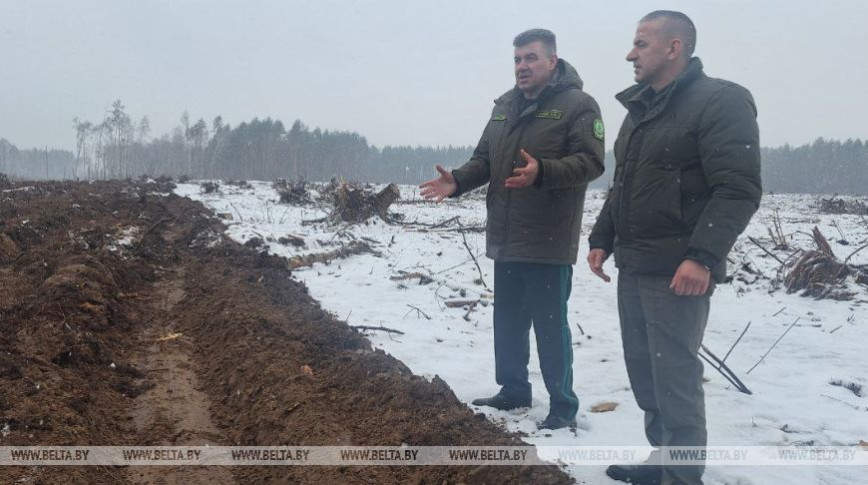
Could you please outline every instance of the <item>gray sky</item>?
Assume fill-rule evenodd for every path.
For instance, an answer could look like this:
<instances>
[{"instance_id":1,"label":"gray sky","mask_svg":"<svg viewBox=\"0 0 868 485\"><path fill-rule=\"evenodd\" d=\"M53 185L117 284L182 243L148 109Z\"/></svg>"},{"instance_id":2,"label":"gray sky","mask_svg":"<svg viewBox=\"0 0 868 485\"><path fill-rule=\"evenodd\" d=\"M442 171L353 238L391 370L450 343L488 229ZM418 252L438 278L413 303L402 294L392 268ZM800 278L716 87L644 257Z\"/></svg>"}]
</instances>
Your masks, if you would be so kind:
<instances>
[{"instance_id":1,"label":"gray sky","mask_svg":"<svg viewBox=\"0 0 868 485\"><path fill-rule=\"evenodd\" d=\"M73 117L99 122L112 101L121 98L133 119L148 115L155 136L173 129L185 108L193 120L220 115L233 126L250 118L272 116L288 125L297 118L314 127L357 131L375 145L475 145L490 112L493 99L513 85L511 38L527 28L542 27L557 33L559 55L578 68L586 89L601 104L610 148L625 112L612 96L632 83L632 67L623 59L631 46L636 20L654 8L681 10L694 20L698 33L697 55L703 60L707 74L737 82L751 90L757 102L763 146L807 143L820 136L840 139L868 137L868 54L868 3L864 0L672 1L661 3L644 1L530 0L439 1L395 0L237 1L137 0L0 0L0 134L21 148L48 146L70 148L74 147Z\"/></svg>"}]
</instances>

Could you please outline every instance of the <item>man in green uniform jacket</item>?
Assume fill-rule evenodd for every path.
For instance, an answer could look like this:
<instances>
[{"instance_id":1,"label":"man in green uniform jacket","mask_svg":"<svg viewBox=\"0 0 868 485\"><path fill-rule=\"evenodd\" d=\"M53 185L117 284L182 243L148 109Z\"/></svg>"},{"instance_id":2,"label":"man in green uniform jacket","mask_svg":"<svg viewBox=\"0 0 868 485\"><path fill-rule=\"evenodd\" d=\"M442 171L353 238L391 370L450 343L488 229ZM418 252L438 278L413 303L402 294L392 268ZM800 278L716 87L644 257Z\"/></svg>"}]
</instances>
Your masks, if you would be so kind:
<instances>
[{"instance_id":1,"label":"man in green uniform jacket","mask_svg":"<svg viewBox=\"0 0 868 485\"><path fill-rule=\"evenodd\" d=\"M516 86L496 100L492 115L470 160L461 167L450 172L437 165L440 176L421 185L423 197L440 201L447 197L455 197L488 183L486 245L487 255L495 261L494 335L496 378L502 389L493 397L477 399L472 403L506 409L531 406L531 386L528 380L529 330L534 327L543 378L550 397L549 415L539 426L542 430L574 426L579 401L572 387L572 341L567 319L567 300L571 291L572 265L576 263L586 185L604 172L604 130L598 105L592 97L582 91L582 82L574 67L557 57L554 33L541 29L534 29L518 35L514 41Z\"/></svg>"},{"instance_id":2,"label":"man in green uniform jacket","mask_svg":"<svg viewBox=\"0 0 868 485\"><path fill-rule=\"evenodd\" d=\"M746 89L731 82L705 76L701 61L692 55L697 38L691 19L680 12L658 11L645 16L638 25L634 45L626 59L634 65L636 85L615 96L629 110L615 143L616 166L614 184L591 233L588 263L593 272L608 282L601 265L612 252L619 270L618 295L623 348L631 385L639 407L645 411L645 433L652 446L706 446L707 439L701 362L698 353L708 316L710 296L716 283L725 280L727 254L759 206L761 195L759 138L754 101ZM606 470L610 477L634 483L700 483L704 466L614 466Z\"/></svg>"}]
</instances>

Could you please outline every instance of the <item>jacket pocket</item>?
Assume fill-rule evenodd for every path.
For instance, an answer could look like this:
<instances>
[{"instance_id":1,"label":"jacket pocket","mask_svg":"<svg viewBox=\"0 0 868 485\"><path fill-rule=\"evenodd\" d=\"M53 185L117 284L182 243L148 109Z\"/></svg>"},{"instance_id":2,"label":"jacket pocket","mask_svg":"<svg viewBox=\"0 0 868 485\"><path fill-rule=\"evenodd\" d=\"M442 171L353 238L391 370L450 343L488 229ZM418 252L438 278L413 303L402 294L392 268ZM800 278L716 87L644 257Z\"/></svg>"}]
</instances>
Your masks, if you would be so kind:
<instances>
[{"instance_id":1,"label":"jacket pocket","mask_svg":"<svg viewBox=\"0 0 868 485\"><path fill-rule=\"evenodd\" d=\"M669 221L674 225L680 227L683 223L682 187L681 186L682 181L680 169L676 167L672 168L668 167L665 170L663 189L661 196L661 206L659 210L660 215Z\"/></svg>"},{"instance_id":2,"label":"jacket pocket","mask_svg":"<svg viewBox=\"0 0 868 485\"><path fill-rule=\"evenodd\" d=\"M679 168L674 166L645 166L641 173L637 173L631 189L630 226L631 232L634 237L655 239L677 235L684 232L682 205L681 177Z\"/></svg>"}]
</instances>

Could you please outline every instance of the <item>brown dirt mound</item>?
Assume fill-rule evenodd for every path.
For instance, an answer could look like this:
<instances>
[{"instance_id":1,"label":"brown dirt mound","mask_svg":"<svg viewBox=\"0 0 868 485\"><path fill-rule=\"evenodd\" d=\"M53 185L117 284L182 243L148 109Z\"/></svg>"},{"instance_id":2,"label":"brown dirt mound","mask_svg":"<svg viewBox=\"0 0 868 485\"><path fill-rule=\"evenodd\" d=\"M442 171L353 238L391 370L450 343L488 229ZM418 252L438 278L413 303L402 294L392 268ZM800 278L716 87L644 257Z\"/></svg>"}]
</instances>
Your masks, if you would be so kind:
<instances>
[{"instance_id":1,"label":"brown dirt mound","mask_svg":"<svg viewBox=\"0 0 868 485\"><path fill-rule=\"evenodd\" d=\"M8 235L4 233L0 233L0 262L3 262L12 260L19 255L20 252L17 245Z\"/></svg>"},{"instance_id":2,"label":"brown dirt mound","mask_svg":"<svg viewBox=\"0 0 868 485\"><path fill-rule=\"evenodd\" d=\"M303 285L291 279L286 260L244 248L223 238L223 225L199 204L179 197L152 195L154 184L145 182L37 183L32 190L0 194L0 218L5 238L0 237L0 426L9 428L0 445L162 444L267 445L516 445L522 441L469 410L439 377L430 382L411 373L400 361L372 348L368 340L320 308ZM0 482L57 483L322 483L561 483L570 481L557 467L353 467L8 467L0 469ZM136 235L130 245L117 244L121 232Z\"/></svg>"}]
</instances>

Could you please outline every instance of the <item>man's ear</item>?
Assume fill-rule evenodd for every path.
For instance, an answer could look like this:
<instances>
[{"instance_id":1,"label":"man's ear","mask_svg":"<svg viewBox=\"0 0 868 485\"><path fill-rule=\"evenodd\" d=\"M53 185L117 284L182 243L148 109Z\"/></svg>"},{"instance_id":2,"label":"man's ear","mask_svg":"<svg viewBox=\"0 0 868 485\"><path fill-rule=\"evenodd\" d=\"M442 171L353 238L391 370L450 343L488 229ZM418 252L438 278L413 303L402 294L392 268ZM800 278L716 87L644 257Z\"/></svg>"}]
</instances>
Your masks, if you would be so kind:
<instances>
[{"instance_id":1,"label":"man's ear","mask_svg":"<svg viewBox=\"0 0 868 485\"><path fill-rule=\"evenodd\" d=\"M682 55L684 46L682 40L677 38L675 38L670 41L670 51L667 57L671 60L679 59Z\"/></svg>"},{"instance_id":2,"label":"man's ear","mask_svg":"<svg viewBox=\"0 0 868 485\"><path fill-rule=\"evenodd\" d=\"M553 71L556 67L558 59L557 54L553 54L549 59L550 65L550 70Z\"/></svg>"}]
</instances>

